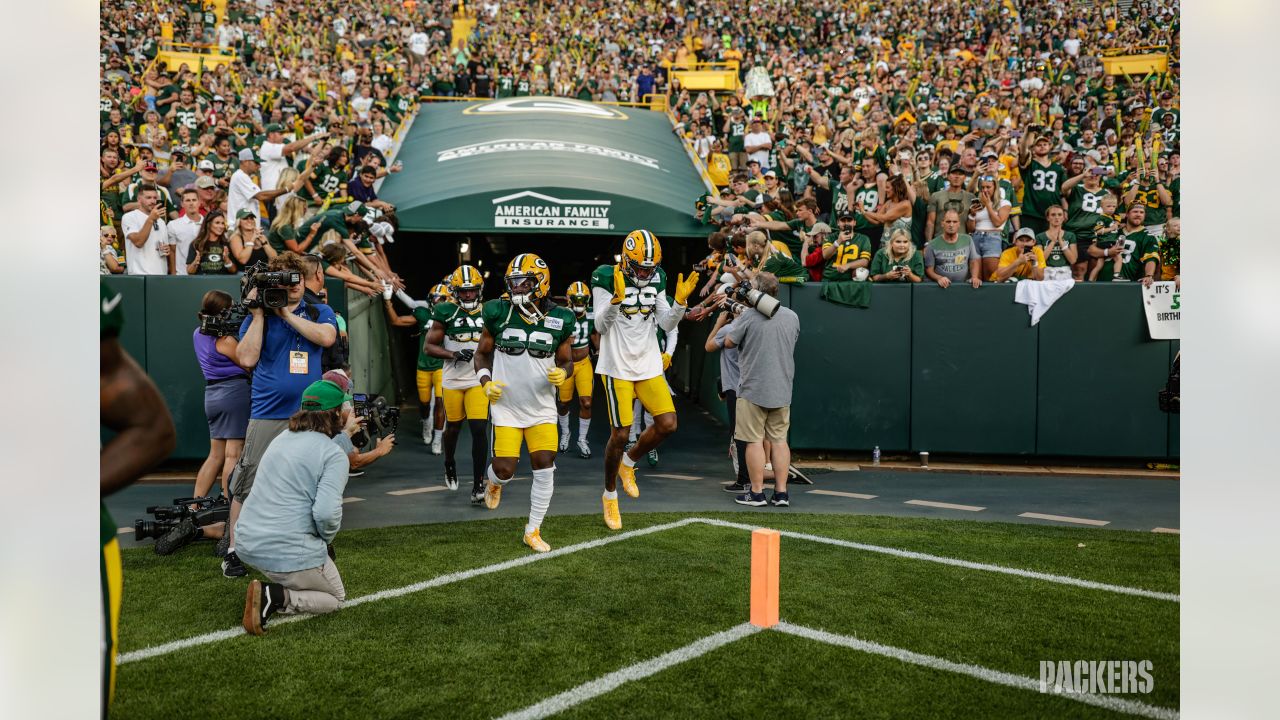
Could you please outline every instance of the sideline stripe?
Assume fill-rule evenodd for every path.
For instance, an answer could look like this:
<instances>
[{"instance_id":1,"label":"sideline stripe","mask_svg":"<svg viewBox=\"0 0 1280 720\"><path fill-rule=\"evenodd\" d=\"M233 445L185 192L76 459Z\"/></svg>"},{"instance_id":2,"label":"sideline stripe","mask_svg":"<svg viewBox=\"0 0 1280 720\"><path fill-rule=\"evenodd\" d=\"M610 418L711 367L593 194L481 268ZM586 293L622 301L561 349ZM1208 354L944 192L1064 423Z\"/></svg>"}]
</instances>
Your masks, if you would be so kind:
<instances>
[{"instance_id":1,"label":"sideline stripe","mask_svg":"<svg viewBox=\"0 0 1280 720\"><path fill-rule=\"evenodd\" d=\"M903 502L905 504L935 508L975 512L984 511L986 507L950 503L944 502L914 499Z\"/></svg>"},{"instance_id":2,"label":"sideline stripe","mask_svg":"<svg viewBox=\"0 0 1280 720\"><path fill-rule=\"evenodd\" d=\"M1019 517L1025 518L1047 520L1068 523L1095 526L1103 526L1108 525L1110 521L1099 520L1030 512L1019 513Z\"/></svg>"},{"instance_id":3,"label":"sideline stripe","mask_svg":"<svg viewBox=\"0 0 1280 720\"><path fill-rule=\"evenodd\" d=\"M508 561L440 576L398 588L386 590L346 601L342 607L353 607L369 602L396 597L477 577L657 532L686 526L694 523L750 531L756 530L758 526L707 518L691 517L672 522L624 532L577 544L555 549L550 552L527 555ZM779 532L782 536L909 559L921 560L970 569L982 570L1048 582L1179 603L1181 598L1175 594L1108 584L1075 578L933 555L912 551L853 542L784 530ZM183 649L211 643L244 635L244 629L236 627L120 654L117 665L160 656ZM273 620L273 626L304 620L313 615L295 615Z\"/></svg>"},{"instance_id":4,"label":"sideline stripe","mask_svg":"<svg viewBox=\"0 0 1280 720\"><path fill-rule=\"evenodd\" d=\"M696 522L697 518L687 518L678 521L620 533L581 543L558 548L546 553L529 554L504 562L435 577L428 580L398 588L381 591L346 601L342 606L348 608L375 601L403 596L408 594L526 565L536 562L614 543L628 539L683 526ZM118 665L160 656L179 650L245 635L243 628L238 626L234 628L209 633L121 654L117 658ZM272 620L272 626L300 621L315 616L309 615L294 615Z\"/></svg>"},{"instance_id":5,"label":"sideline stripe","mask_svg":"<svg viewBox=\"0 0 1280 720\"><path fill-rule=\"evenodd\" d=\"M816 494L821 495L842 497L855 499L868 500L877 498L878 496L874 495L859 493L839 491L817 489L808 491L806 494Z\"/></svg>"},{"instance_id":6,"label":"sideline stripe","mask_svg":"<svg viewBox=\"0 0 1280 720\"><path fill-rule=\"evenodd\" d=\"M608 674L515 712L502 716L499 720L538 720L554 715L609 692L628 682L645 678L673 666L695 658L762 630L746 622L728 630L706 637L667 653Z\"/></svg>"},{"instance_id":7,"label":"sideline stripe","mask_svg":"<svg viewBox=\"0 0 1280 720\"><path fill-rule=\"evenodd\" d=\"M1040 693L1040 684L1039 680L966 663L960 663L895 647L791 624L784 621L776 625L771 629L788 634L890 658L911 664L964 675L987 682ZM1089 694L1041 693L1053 697L1058 697L1114 711L1161 720L1177 720L1180 714L1176 709L1151 705L1115 696Z\"/></svg>"},{"instance_id":8,"label":"sideline stripe","mask_svg":"<svg viewBox=\"0 0 1280 720\"><path fill-rule=\"evenodd\" d=\"M922 560L969 569L982 570L1054 583L1180 603L1180 597L1176 594L1109 584L1011 567L982 563L894 548L853 542L789 531L780 530L781 536L918 560ZM699 523L751 531L759 526L706 518L694 518Z\"/></svg>"},{"instance_id":9,"label":"sideline stripe","mask_svg":"<svg viewBox=\"0 0 1280 720\"><path fill-rule=\"evenodd\" d=\"M677 480L688 481L702 480L703 476L697 476L677 474L661 473L646 473L646 477L651 477Z\"/></svg>"},{"instance_id":10,"label":"sideline stripe","mask_svg":"<svg viewBox=\"0 0 1280 720\"><path fill-rule=\"evenodd\" d=\"M424 487L396 490L386 492L387 495L400 496L433 492L446 490L447 488L441 484L436 486Z\"/></svg>"},{"instance_id":11,"label":"sideline stripe","mask_svg":"<svg viewBox=\"0 0 1280 720\"><path fill-rule=\"evenodd\" d=\"M1153 528L1152 532L1158 533L1180 534L1180 529L1174 528L1157 527Z\"/></svg>"}]
</instances>

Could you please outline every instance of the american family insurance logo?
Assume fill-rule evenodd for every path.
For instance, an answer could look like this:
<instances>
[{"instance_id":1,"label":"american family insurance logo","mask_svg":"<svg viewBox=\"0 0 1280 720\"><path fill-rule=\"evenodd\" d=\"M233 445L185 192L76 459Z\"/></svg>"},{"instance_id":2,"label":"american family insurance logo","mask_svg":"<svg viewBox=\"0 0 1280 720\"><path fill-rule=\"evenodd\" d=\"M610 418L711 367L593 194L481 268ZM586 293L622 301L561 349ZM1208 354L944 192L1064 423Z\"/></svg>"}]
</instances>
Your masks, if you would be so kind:
<instances>
[{"instance_id":1,"label":"american family insurance logo","mask_svg":"<svg viewBox=\"0 0 1280 720\"><path fill-rule=\"evenodd\" d=\"M611 200L594 200L562 199L531 191L525 191L493 199L495 228L534 228L608 230L613 228L609 218Z\"/></svg>"},{"instance_id":2,"label":"american family insurance logo","mask_svg":"<svg viewBox=\"0 0 1280 720\"><path fill-rule=\"evenodd\" d=\"M620 149L587 143L570 141L517 138L505 138L486 141L437 151L437 162L443 162L501 153L518 153L541 152L572 153L628 162L656 170L660 169L658 161L651 157Z\"/></svg>"},{"instance_id":3,"label":"american family insurance logo","mask_svg":"<svg viewBox=\"0 0 1280 720\"><path fill-rule=\"evenodd\" d=\"M1148 660L1105 660L1101 661L1081 660L1043 661L1039 662L1040 678L1039 690L1043 693L1066 694L1124 694L1151 693L1154 683L1151 673L1152 663Z\"/></svg>"}]
</instances>

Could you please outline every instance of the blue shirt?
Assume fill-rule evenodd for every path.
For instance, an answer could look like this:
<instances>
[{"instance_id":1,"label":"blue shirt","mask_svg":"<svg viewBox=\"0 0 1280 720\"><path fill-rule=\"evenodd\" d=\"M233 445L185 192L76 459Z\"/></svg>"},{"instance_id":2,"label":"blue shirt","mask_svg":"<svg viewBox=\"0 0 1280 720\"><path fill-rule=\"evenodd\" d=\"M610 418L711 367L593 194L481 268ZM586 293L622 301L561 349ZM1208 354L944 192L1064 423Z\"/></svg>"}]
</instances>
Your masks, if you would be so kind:
<instances>
[{"instance_id":1,"label":"blue shirt","mask_svg":"<svg viewBox=\"0 0 1280 720\"><path fill-rule=\"evenodd\" d=\"M264 311L264 332L259 360L253 371L251 412L250 419L286 419L299 409L301 396L306 387L322 378L321 356L323 348L305 338L272 311ZM337 326L335 314L329 306L322 304L311 305L317 311L314 322ZM294 351L306 353L306 373L290 373L291 355ZM303 301L293 313L310 321L311 317L307 312L307 303ZM252 321L252 315L242 322L239 336L242 341Z\"/></svg>"}]
</instances>

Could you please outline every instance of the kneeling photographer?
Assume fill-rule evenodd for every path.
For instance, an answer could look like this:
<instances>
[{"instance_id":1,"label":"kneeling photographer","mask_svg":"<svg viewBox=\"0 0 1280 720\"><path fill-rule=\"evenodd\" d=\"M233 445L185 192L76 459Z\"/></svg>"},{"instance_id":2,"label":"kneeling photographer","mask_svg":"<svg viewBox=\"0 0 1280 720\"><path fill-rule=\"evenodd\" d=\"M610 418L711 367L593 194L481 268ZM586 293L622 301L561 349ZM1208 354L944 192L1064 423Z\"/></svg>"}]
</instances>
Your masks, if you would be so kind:
<instances>
[{"instance_id":1,"label":"kneeling photographer","mask_svg":"<svg viewBox=\"0 0 1280 720\"><path fill-rule=\"evenodd\" d=\"M794 350L799 334L799 318L794 312L777 302L778 278L771 273L759 272L751 275L749 282L739 281L727 290L723 303L739 315L723 338L723 348L738 348L739 374L735 416L735 439L746 442L746 462L751 488L734 499L736 503L752 506L789 506L787 487L787 470L790 466L790 450L787 442L794 371ZM775 491L767 501L763 491L766 463L764 442L767 438L770 442L772 466L775 470Z\"/></svg>"},{"instance_id":2,"label":"kneeling photographer","mask_svg":"<svg viewBox=\"0 0 1280 720\"><path fill-rule=\"evenodd\" d=\"M303 300L302 261L298 254L286 250L264 267L248 268L242 280L242 304L249 312L241 326L236 360L244 369L252 368L251 410L242 455L234 471L231 486L233 497L230 513L231 532L225 535L218 549L226 548L222 568L225 577L241 577L247 573L237 555L234 527L242 506L252 489L258 464L273 440L285 430L307 386L321 379L321 351L336 342L338 333L335 315L329 305L311 305Z\"/></svg>"},{"instance_id":3,"label":"kneeling photographer","mask_svg":"<svg viewBox=\"0 0 1280 720\"><path fill-rule=\"evenodd\" d=\"M343 514L342 501L350 467L343 433L354 425L351 411L345 405L353 398L332 382L323 380L311 384L301 393L300 408L287 419L287 430L272 442L260 460L253 493L247 497L234 527L239 550L246 562L263 573L271 582L250 581L242 619L245 630L252 634L263 635L268 619L277 612L322 614L337 610L345 598L345 587L328 547L340 529Z\"/></svg>"}]
</instances>

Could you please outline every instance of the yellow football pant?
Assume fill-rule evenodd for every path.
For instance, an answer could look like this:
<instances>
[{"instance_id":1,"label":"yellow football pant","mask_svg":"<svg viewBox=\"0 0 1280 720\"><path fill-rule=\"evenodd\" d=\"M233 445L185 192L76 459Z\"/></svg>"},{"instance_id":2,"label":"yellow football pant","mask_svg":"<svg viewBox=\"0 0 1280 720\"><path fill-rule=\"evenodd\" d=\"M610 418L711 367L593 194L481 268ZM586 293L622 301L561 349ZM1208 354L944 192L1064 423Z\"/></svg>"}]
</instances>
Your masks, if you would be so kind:
<instances>
[{"instance_id":1,"label":"yellow football pant","mask_svg":"<svg viewBox=\"0 0 1280 720\"><path fill-rule=\"evenodd\" d=\"M488 399L480 385L462 390L443 388L443 396L446 418L449 422L458 422L464 419L473 420L485 420L488 416Z\"/></svg>"},{"instance_id":2,"label":"yellow football pant","mask_svg":"<svg viewBox=\"0 0 1280 720\"><path fill-rule=\"evenodd\" d=\"M416 382L419 400L422 405L430 405L433 390L435 398L441 398L443 394L442 380L443 368L430 371L419 369L416 372Z\"/></svg>"},{"instance_id":3,"label":"yellow football pant","mask_svg":"<svg viewBox=\"0 0 1280 720\"><path fill-rule=\"evenodd\" d=\"M579 397L591 397L592 393L593 369L589 355L575 362L573 368L573 373L562 383L558 386L560 403L568 403L573 397L575 389Z\"/></svg>"},{"instance_id":4,"label":"yellow football pant","mask_svg":"<svg viewBox=\"0 0 1280 720\"><path fill-rule=\"evenodd\" d=\"M541 451L557 451L558 429L556 423L543 423L526 428L520 428L505 426L491 426L492 433L491 444L494 457L519 458L522 442L527 446L530 453Z\"/></svg>"},{"instance_id":5,"label":"yellow football pant","mask_svg":"<svg viewBox=\"0 0 1280 720\"><path fill-rule=\"evenodd\" d=\"M638 398L646 411L655 417L675 411L669 387L663 375L636 381L623 380L601 375L602 382L604 386L606 403L611 426L616 428L630 427L633 421L633 400Z\"/></svg>"}]
</instances>

